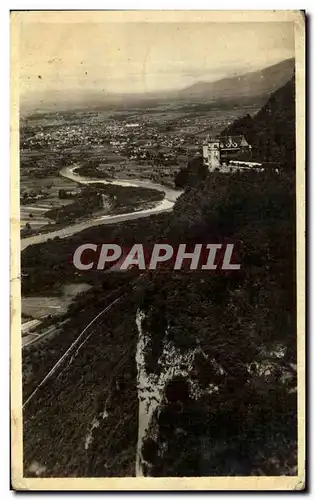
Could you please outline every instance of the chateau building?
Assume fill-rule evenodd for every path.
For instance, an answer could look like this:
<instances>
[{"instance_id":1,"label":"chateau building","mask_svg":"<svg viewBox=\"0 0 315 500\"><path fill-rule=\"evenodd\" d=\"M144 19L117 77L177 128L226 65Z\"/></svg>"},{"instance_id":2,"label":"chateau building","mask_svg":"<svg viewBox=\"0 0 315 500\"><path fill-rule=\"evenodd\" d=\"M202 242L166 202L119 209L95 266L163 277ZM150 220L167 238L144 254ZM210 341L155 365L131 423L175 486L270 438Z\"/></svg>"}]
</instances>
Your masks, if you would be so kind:
<instances>
[{"instance_id":1,"label":"chateau building","mask_svg":"<svg viewBox=\"0 0 315 500\"><path fill-rule=\"evenodd\" d=\"M251 146L243 135L237 136L208 137L205 144L203 146L203 156L204 164L208 166L209 171L214 171L216 170L226 172L234 171L236 169L240 169L240 164L248 164L248 166L252 165L249 160L251 153ZM248 161L241 161L246 159Z\"/></svg>"}]
</instances>

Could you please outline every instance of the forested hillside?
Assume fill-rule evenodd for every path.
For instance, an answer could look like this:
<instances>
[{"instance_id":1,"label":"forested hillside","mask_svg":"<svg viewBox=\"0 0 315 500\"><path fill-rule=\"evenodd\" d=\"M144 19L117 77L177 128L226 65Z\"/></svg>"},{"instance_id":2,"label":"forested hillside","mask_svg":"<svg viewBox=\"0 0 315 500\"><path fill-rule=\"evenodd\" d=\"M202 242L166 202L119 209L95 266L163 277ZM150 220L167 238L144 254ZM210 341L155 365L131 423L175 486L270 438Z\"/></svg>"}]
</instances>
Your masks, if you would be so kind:
<instances>
[{"instance_id":1,"label":"forested hillside","mask_svg":"<svg viewBox=\"0 0 315 500\"><path fill-rule=\"evenodd\" d=\"M213 173L191 184L177 202L166 230L169 239L184 242L210 242L233 241L239 245L241 270L218 274L201 272L155 274L142 306L145 316L144 327L150 340L147 350L148 371L158 372L163 364L163 347L178 349L183 355L195 353L192 364L185 376L175 377L166 387L162 405L155 415L144 451L150 475L291 475L296 473L296 354L295 233L295 118L294 81L275 92L255 118L246 117L236 122L221 134L244 134L253 147L254 153L260 160L281 163L280 173L239 173L232 175Z\"/></svg>"},{"instance_id":2,"label":"forested hillside","mask_svg":"<svg viewBox=\"0 0 315 500\"><path fill-rule=\"evenodd\" d=\"M293 172L295 168L295 81L293 77L286 85L276 91L258 113L253 117L247 115L237 120L231 125L222 131L221 135L244 135L253 148L253 159L258 161L275 162L279 162L281 167L288 172Z\"/></svg>"},{"instance_id":3,"label":"forested hillside","mask_svg":"<svg viewBox=\"0 0 315 500\"><path fill-rule=\"evenodd\" d=\"M76 246L87 241L95 243L114 240L124 244L164 241L178 243L211 243L228 241L237 243L240 270L227 272L194 271L186 272L169 269L151 274L131 290L119 310L102 317L97 331L74 359L71 369L56 380L58 398L66 408L79 404L75 411L63 412L56 428L48 420L59 417L59 404L51 415L37 409L37 415L25 422L25 460L40 460L43 439L48 444L59 434L63 436L64 447L57 448L57 453L63 453L61 464L56 462L56 453L52 452L47 473L52 476L56 473L106 476L132 474L136 441L128 438L136 433L137 411L137 395L135 383L136 318L142 313L141 327L146 339L145 350L146 370L155 381L167 367L167 351L177 352L175 359L182 360L181 375L176 374L168 380L148 430L142 451L147 475L155 476L296 475L297 468L295 235L294 124L294 85L292 81L273 95L256 117L239 120L222 133L243 133L263 160L280 162L282 167L278 176L275 172L224 174L216 172L193 183L177 201L173 213L111 226L92 228L67 239L27 248L22 255L22 269L28 273L22 284L24 292L32 293L42 286L52 287L60 273L63 280L83 280L95 286L87 306L80 297L80 304L73 307L71 338L75 338L75 322L83 324L99 311L113 285L113 277L95 272L79 276L68 262ZM24 353L24 359L34 370L25 387L29 392L41 378L36 373L39 353ZM45 349L40 365L48 369L57 357L55 338L50 350ZM116 381L107 349L114 352L118 368L123 355L123 372ZM87 452L81 450L88 422L92 425L93 441ZM71 455L71 448L80 451L68 467L67 454ZM66 347L68 330L66 326L60 343ZM67 387L77 387L79 396L69 395ZM111 397L117 398L116 407L111 407ZM121 437L116 449L117 428ZM97 423L93 431L93 410ZM47 397L43 389L42 402ZM97 301L91 300L96 292ZM36 404L41 408L40 398Z\"/></svg>"}]
</instances>

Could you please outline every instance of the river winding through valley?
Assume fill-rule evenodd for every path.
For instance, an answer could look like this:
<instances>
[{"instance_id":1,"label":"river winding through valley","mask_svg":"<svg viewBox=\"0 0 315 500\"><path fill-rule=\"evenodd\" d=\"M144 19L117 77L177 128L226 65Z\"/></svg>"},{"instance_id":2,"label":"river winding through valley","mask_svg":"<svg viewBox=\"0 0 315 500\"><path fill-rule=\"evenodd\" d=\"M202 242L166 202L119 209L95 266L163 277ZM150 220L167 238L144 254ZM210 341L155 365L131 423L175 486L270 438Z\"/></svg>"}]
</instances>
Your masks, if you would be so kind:
<instances>
[{"instance_id":1,"label":"river winding through valley","mask_svg":"<svg viewBox=\"0 0 315 500\"><path fill-rule=\"evenodd\" d=\"M130 180L124 179L116 179L109 181L85 177L80 175L75 172L78 166L73 167L65 167L60 171L60 175L79 184L89 184L93 183L108 184L128 187L149 188L164 192L164 199L152 208L116 215L106 215L88 219L48 233L44 233L21 239L21 251L31 245L43 243L50 239L57 237L62 238L66 238L83 230L97 225L119 223L129 220L145 217L164 212L171 211L177 198L181 195L182 191L169 188L159 184L153 183L150 181L134 179Z\"/></svg>"}]
</instances>

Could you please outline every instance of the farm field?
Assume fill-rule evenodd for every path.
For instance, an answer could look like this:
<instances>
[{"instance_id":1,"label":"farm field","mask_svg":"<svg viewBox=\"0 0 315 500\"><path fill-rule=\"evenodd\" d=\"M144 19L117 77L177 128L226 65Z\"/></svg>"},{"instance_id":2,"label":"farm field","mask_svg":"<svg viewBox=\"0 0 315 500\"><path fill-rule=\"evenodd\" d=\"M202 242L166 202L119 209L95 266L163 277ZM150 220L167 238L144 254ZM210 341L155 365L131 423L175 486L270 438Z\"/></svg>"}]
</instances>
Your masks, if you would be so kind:
<instances>
[{"instance_id":1,"label":"farm field","mask_svg":"<svg viewBox=\"0 0 315 500\"><path fill-rule=\"evenodd\" d=\"M20 186L21 199L20 202L20 228L24 227L27 223L31 224L32 228L37 229L49 223L49 219L45 218L45 213L53 208L72 203L72 199L59 199L59 190L69 190L73 193L79 193L80 189L75 183L62 177L58 175L49 175L44 178L31 178L21 177ZM31 192L37 194L38 198L31 202L23 200L23 194Z\"/></svg>"},{"instance_id":2,"label":"farm field","mask_svg":"<svg viewBox=\"0 0 315 500\"><path fill-rule=\"evenodd\" d=\"M48 315L55 316L66 312L70 304L77 295L90 289L90 285L83 283L76 283L74 284L68 284L63 286L62 293L60 296L32 296L22 297L22 314L26 315L35 319L43 319Z\"/></svg>"}]
</instances>

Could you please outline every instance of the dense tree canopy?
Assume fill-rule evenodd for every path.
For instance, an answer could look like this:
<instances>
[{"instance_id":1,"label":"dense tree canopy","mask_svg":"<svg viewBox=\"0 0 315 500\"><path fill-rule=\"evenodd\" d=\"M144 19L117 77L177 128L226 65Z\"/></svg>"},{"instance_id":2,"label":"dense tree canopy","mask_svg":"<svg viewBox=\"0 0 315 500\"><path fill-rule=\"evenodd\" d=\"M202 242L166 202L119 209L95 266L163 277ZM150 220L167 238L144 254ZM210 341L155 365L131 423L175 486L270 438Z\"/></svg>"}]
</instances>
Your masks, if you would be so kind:
<instances>
[{"instance_id":1,"label":"dense tree canopy","mask_svg":"<svg viewBox=\"0 0 315 500\"><path fill-rule=\"evenodd\" d=\"M64 240L54 241L28 248L22 253L22 268L27 274L22 283L23 293L31 293L75 280L88 282L94 286L73 305L62 335L47 341L46 349L39 351L24 351L25 366L30 365L33 370L23 388L27 395L75 336L79 328L123 290L127 297L116 310L101 318L94 334L74 360L76 369L68 370L54 382L57 403L50 398L52 424L48 424L46 408L37 414L32 424L26 422L26 457L37 459L48 432L54 439L61 432L67 452L72 451L72 461L69 466L61 445L52 450L48 461L50 474L78 470L81 475L132 475L137 423L137 395L135 383L136 310L140 308L145 314L143 329L148 338L145 353L147 373L158 376L163 368L163 345L172 345L179 353L196 352L187 374L168 381L159 410L155 414L142 450L148 467L147 473L156 476L242 475L296 475L297 454L296 335L296 292L294 142L294 86L291 82L274 94L255 118L246 117L233 124L224 134L244 134L264 161L279 161L282 167L278 175L272 172L225 174L217 172L206 176L199 158L179 175L178 185L184 182L186 190L178 199L172 213L110 226L92 228ZM231 241L237 243L240 270L222 273L203 271L174 271L170 268L152 274L134 286L132 274L77 273L71 264L74 248L86 241L97 243L116 241L125 245L163 241L174 243ZM93 421L91 401L95 400L99 425L93 434L94 440L88 452L82 451L82 418L75 407L78 399L85 421ZM108 415L106 419L99 417L105 406ZM73 448L78 451L78 461L73 452ZM70 389L77 388L75 396ZM48 397L45 390L41 398Z\"/></svg>"}]
</instances>

